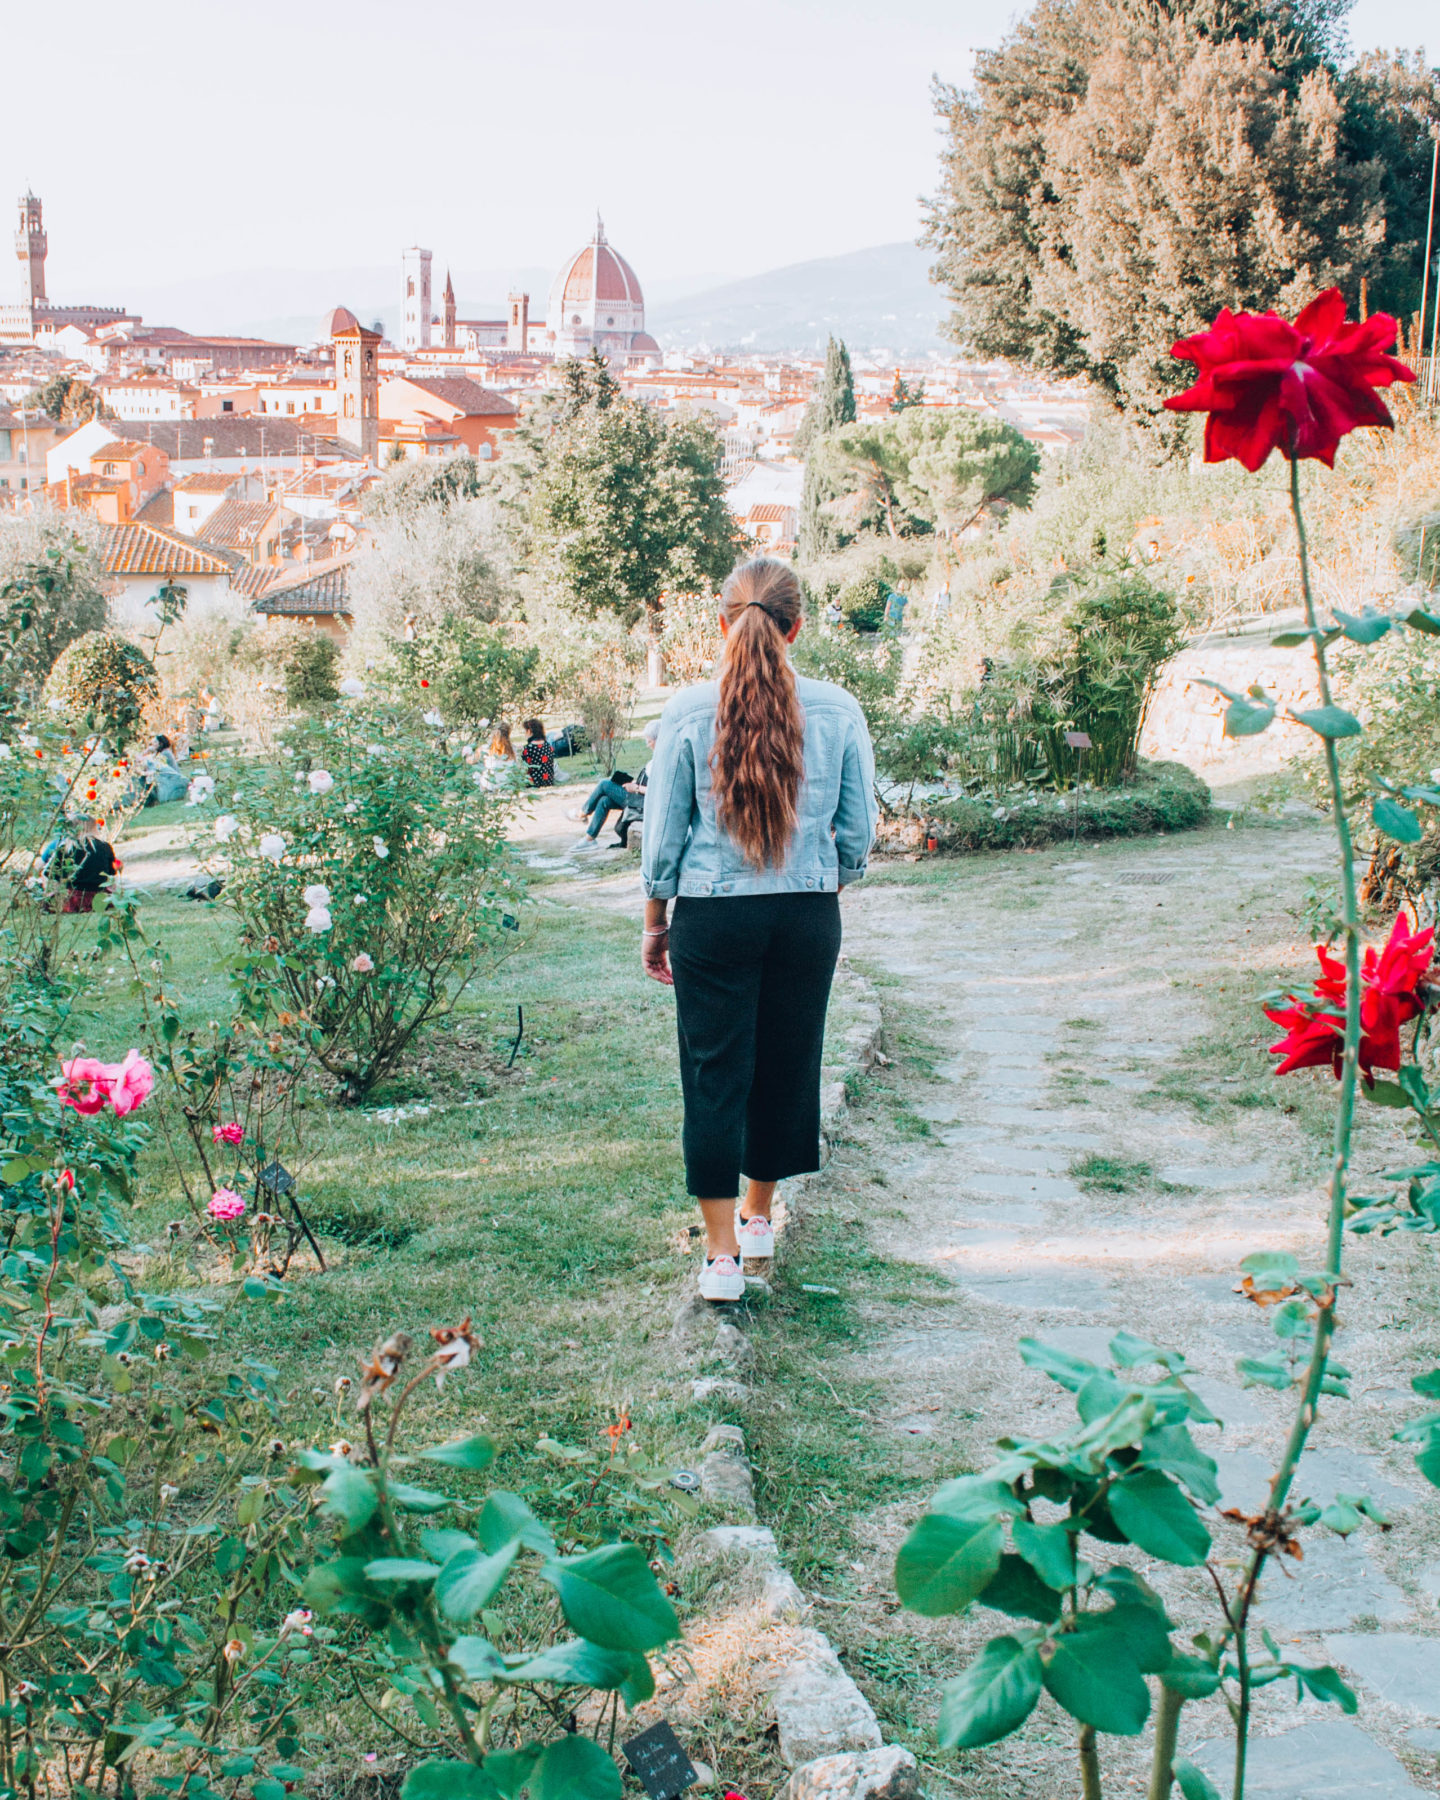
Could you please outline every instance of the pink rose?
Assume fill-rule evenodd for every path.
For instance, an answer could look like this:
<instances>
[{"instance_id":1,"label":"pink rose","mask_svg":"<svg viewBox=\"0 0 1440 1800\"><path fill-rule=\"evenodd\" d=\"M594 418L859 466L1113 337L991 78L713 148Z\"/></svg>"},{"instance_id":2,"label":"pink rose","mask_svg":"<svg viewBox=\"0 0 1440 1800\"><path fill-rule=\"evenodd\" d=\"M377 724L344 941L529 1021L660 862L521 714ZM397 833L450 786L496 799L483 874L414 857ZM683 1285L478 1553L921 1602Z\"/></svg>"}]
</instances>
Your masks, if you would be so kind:
<instances>
[{"instance_id":1,"label":"pink rose","mask_svg":"<svg viewBox=\"0 0 1440 1800\"><path fill-rule=\"evenodd\" d=\"M352 960L351 967L354 972L364 974L373 972L375 965L369 953L361 952Z\"/></svg>"},{"instance_id":2,"label":"pink rose","mask_svg":"<svg viewBox=\"0 0 1440 1800\"><path fill-rule=\"evenodd\" d=\"M217 1123L212 1128L212 1138L218 1144L225 1144L231 1146L238 1146L243 1143L245 1133L243 1125L235 1120L224 1124Z\"/></svg>"},{"instance_id":3,"label":"pink rose","mask_svg":"<svg viewBox=\"0 0 1440 1800\"><path fill-rule=\"evenodd\" d=\"M214 1192L207 1210L213 1218L223 1221L230 1221L242 1218L246 1210L246 1203L243 1197L231 1188L223 1187Z\"/></svg>"},{"instance_id":4,"label":"pink rose","mask_svg":"<svg viewBox=\"0 0 1440 1800\"><path fill-rule=\"evenodd\" d=\"M133 1047L120 1065L111 1065L106 1069L110 1079L110 1097L117 1116L123 1116L139 1108L151 1093L154 1085L154 1074L151 1064Z\"/></svg>"},{"instance_id":5,"label":"pink rose","mask_svg":"<svg viewBox=\"0 0 1440 1800\"><path fill-rule=\"evenodd\" d=\"M101 1111L109 1097L110 1067L94 1057L82 1056L62 1062L63 1082L58 1091L61 1103L83 1114L93 1114Z\"/></svg>"}]
</instances>

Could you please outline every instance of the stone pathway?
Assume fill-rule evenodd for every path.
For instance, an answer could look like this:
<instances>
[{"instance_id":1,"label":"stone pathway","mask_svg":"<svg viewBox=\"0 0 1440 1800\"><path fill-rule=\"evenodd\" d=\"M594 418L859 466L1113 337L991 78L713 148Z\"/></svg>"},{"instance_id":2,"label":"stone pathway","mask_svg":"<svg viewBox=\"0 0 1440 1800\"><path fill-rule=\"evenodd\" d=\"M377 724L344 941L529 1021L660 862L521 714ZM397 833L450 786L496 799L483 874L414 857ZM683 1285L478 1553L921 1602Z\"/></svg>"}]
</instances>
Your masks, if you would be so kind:
<instances>
[{"instance_id":1,"label":"stone pathway","mask_svg":"<svg viewBox=\"0 0 1440 1800\"><path fill-rule=\"evenodd\" d=\"M899 1095L916 1127L899 1132L894 1112L872 1106L831 1170L835 1205L861 1211L877 1249L946 1278L937 1299L871 1309L872 1343L853 1360L884 1397L879 1422L910 1470L939 1479L987 1463L1003 1431L1041 1432L1073 1418L1069 1396L1019 1362L1015 1341L1028 1334L1104 1362L1109 1338L1122 1327L1188 1353L1202 1394L1226 1424L1196 1431L1220 1465L1224 1506L1249 1506L1262 1494L1290 1417L1290 1397L1239 1385L1234 1359L1275 1347L1268 1325L1232 1290L1240 1257L1259 1249L1289 1249L1314 1263L1323 1244L1324 1103L1231 1105L1230 1094L1254 1088L1231 1054L1207 1046L1224 993L1248 998L1309 956L1295 917L1307 876L1329 877L1332 847L1323 829L1305 827L1202 835L952 865L942 880L866 886L846 898L846 951L888 988L898 1021ZM1261 1593L1262 1620L1301 1662L1337 1664L1362 1696L1358 1722L1276 1685L1260 1695L1253 1793L1257 1800L1440 1793L1440 1644L1433 1534L1440 1500L1390 1434L1424 1404L1408 1392L1408 1376L1437 1360L1434 1246L1356 1238L1347 1251L1354 1280L1338 1355L1355 1373L1353 1402L1326 1402L1297 1489L1323 1503L1338 1493L1368 1494L1388 1510L1394 1528L1341 1539L1312 1531L1303 1564L1271 1572ZM970 1756L956 1793L1047 1800L1077 1790L1069 1730L1047 1701L1019 1739ZM874 1519L874 1554L861 1585L875 1596L845 1615L852 1642L901 1630L955 1651L950 1673L1003 1625L993 1613L956 1625L885 1613L893 1553L912 1513ZM1219 1705L1189 1706L1181 1745L1219 1777L1229 1765L1228 1720ZM1149 1571L1191 1631L1214 1618L1203 1575ZM1393 1115L1363 1111L1358 1170L1396 1166ZM1106 1738L1107 1793L1131 1791L1141 1774L1134 1745ZM1216 1552L1235 1555L1239 1540L1220 1524ZM1266 1042L1269 1029L1256 1008L1251 1042ZM1113 1180L1114 1192L1084 1180L1090 1170Z\"/></svg>"}]
</instances>

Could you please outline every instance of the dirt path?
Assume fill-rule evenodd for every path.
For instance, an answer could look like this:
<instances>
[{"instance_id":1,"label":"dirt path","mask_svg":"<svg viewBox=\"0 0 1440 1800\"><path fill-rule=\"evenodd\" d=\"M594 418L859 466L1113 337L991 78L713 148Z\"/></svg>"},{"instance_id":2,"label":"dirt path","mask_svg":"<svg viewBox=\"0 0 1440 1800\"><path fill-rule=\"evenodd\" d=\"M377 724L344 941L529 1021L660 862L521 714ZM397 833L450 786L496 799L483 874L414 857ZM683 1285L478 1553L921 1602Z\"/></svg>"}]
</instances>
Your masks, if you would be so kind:
<instances>
[{"instance_id":1,"label":"dirt path","mask_svg":"<svg viewBox=\"0 0 1440 1800\"><path fill-rule=\"evenodd\" d=\"M854 1136L830 1168L826 1204L862 1213L874 1248L926 1271L934 1298L870 1310L871 1341L854 1365L875 1383L881 1452L936 1480L986 1465L1002 1432L1040 1433L1073 1419L1069 1396L1019 1362L1015 1341L1029 1334L1099 1361L1120 1327L1186 1352L1200 1375L1196 1385L1226 1425L1196 1431L1220 1464L1225 1506L1257 1501L1291 1415L1288 1396L1239 1386L1235 1357L1272 1351L1275 1339L1251 1305L1231 1292L1239 1259L1255 1249L1286 1248L1318 1267L1329 1092L1306 1076L1278 1085L1263 1066L1268 1027L1250 998L1309 957L1299 913L1308 876L1329 877L1332 844L1320 827L1151 839L1028 857L979 859L872 883L846 898L846 950L879 983L894 1021L895 1084L857 1115ZM1407 1379L1436 1361L1435 1246L1358 1238L1348 1248L1354 1281L1338 1355L1355 1373L1354 1400L1326 1402L1298 1488L1318 1500L1366 1492L1389 1509L1395 1528L1342 1540L1315 1531L1295 1580L1272 1579L1263 1594L1265 1624L1305 1662L1339 1664L1362 1695L1358 1722L1276 1684L1261 1695L1251 1800L1440 1793L1437 1498L1390 1435L1422 1406ZM860 1600L822 1619L863 1671L909 1665L911 1704L886 1689L922 1754L937 1684L1005 1625L995 1613L933 1624L893 1609L893 1553L914 1511L872 1519L873 1547ZM949 1762L956 1794L1050 1800L1079 1791L1069 1723L1046 1701L1017 1739ZM1187 1708L1181 1744L1228 1786L1228 1720L1215 1703ZM1214 1619L1203 1577L1162 1568L1154 1580L1190 1631ZM1357 1166L1362 1175L1396 1165L1395 1114L1364 1113ZM1104 1739L1108 1794L1142 1786L1133 1742Z\"/></svg>"}]
</instances>

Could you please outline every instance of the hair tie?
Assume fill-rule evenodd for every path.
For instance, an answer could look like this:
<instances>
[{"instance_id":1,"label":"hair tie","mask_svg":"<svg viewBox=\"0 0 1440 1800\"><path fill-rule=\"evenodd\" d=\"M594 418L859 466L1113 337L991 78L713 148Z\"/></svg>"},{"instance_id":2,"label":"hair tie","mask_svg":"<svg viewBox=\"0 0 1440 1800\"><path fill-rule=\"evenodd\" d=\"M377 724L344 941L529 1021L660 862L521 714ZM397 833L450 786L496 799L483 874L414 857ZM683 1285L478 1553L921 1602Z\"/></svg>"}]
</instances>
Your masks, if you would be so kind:
<instances>
[{"instance_id":1,"label":"hair tie","mask_svg":"<svg viewBox=\"0 0 1440 1800\"><path fill-rule=\"evenodd\" d=\"M745 604L747 610L751 607L757 607L771 619L782 632L788 629L788 622L782 618L763 601L758 599L753 599Z\"/></svg>"}]
</instances>

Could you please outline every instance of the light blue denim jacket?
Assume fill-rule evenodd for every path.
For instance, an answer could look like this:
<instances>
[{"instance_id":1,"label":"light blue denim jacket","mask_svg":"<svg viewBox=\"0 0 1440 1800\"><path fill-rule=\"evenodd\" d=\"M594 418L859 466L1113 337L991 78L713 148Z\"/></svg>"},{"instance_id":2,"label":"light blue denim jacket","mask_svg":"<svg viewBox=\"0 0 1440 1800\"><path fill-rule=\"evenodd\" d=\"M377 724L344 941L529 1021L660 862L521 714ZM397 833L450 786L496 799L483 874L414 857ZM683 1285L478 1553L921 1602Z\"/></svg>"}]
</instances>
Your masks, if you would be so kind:
<instances>
[{"instance_id":1,"label":"light blue denim jacket","mask_svg":"<svg viewBox=\"0 0 1440 1800\"><path fill-rule=\"evenodd\" d=\"M697 685L675 695L663 710L646 795L642 858L645 894L651 898L834 891L864 876L877 820L872 747L863 714L853 695L833 684L797 676L797 692L805 715L804 776L797 802L797 826L783 867L757 870L718 823L709 763L719 691L717 681Z\"/></svg>"}]
</instances>

